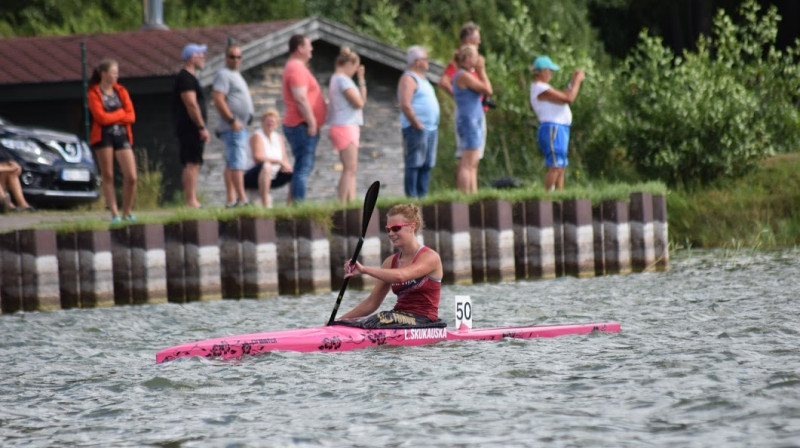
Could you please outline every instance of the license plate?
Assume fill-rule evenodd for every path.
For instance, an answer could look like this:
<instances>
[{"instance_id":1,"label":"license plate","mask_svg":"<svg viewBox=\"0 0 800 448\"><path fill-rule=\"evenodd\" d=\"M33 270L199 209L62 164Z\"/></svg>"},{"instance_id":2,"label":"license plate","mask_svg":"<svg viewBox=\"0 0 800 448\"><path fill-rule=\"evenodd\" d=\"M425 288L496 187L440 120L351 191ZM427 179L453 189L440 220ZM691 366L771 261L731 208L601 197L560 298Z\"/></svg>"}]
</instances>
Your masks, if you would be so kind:
<instances>
[{"instance_id":1,"label":"license plate","mask_svg":"<svg viewBox=\"0 0 800 448\"><path fill-rule=\"evenodd\" d=\"M88 182L90 179L90 174L89 170L81 169L63 169L62 172L62 180L66 181L77 182Z\"/></svg>"}]
</instances>

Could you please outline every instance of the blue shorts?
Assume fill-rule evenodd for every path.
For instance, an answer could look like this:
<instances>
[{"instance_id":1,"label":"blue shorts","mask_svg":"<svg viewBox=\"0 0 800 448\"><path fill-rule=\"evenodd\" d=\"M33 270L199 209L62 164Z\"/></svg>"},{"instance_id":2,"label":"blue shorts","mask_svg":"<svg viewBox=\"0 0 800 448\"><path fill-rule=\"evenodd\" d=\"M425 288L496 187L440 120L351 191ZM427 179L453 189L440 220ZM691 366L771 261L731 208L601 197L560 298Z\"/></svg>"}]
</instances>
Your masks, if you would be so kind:
<instances>
[{"instance_id":1,"label":"blue shorts","mask_svg":"<svg viewBox=\"0 0 800 448\"><path fill-rule=\"evenodd\" d=\"M483 141L478 149L479 153L478 155L479 159L483 159L485 151L487 131L487 128L485 116L482 122L482 129ZM455 134L456 144L456 149L455 158L460 159L464 150L465 149L461 149L460 144L459 137L457 131L457 122L454 128L456 130ZM475 148L467 148L471 150Z\"/></svg>"},{"instance_id":2,"label":"blue shorts","mask_svg":"<svg viewBox=\"0 0 800 448\"><path fill-rule=\"evenodd\" d=\"M218 134L225 146L225 152L226 168L233 170L243 170L247 169L248 133L246 128L238 131L225 131Z\"/></svg>"},{"instance_id":3,"label":"blue shorts","mask_svg":"<svg viewBox=\"0 0 800 448\"><path fill-rule=\"evenodd\" d=\"M479 150L484 144L484 128L483 124L484 118L482 115L479 119L470 119L468 118L458 119L456 123L456 129L458 137L458 145L460 150L470 149Z\"/></svg>"},{"instance_id":4,"label":"blue shorts","mask_svg":"<svg viewBox=\"0 0 800 448\"><path fill-rule=\"evenodd\" d=\"M568 149L570 126L566 125L547 122L540 124L537 135L537 140L545 160L545 165L549 167L562 168L568 165L567 155Z\"/></svg>"}]
</instances>

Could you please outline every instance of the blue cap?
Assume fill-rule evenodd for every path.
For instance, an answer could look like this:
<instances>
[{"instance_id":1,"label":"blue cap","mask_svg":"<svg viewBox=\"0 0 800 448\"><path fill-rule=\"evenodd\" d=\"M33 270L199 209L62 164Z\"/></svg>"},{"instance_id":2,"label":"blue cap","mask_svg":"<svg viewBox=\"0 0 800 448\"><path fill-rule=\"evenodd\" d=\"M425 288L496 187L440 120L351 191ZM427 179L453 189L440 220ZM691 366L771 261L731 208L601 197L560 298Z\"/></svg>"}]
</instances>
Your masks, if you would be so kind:
<instances>
[{"instance_id":1,"label":"blue cap","mask_svg":"<svg viewBox=\"0 0 800 448\"><path fill-rule=\"evenodd\" d=\"M185 46L182 51L182 58L185 62L187 60L197 53L205 53L207 49L206 45L191 43Z\"/></svg>"},{"instance_id":2,"label":"blue cap","mask_svg":"<svg viewBox=\"0 0 800 448\"><path fill-rule=\"evenodd\" d=\"M534 70L538 70L549 69L554 71L559 70L559 66L553 63L551 59L547 56L538 56L533 62L533 66Z\"/></svg>"}]
</instances>

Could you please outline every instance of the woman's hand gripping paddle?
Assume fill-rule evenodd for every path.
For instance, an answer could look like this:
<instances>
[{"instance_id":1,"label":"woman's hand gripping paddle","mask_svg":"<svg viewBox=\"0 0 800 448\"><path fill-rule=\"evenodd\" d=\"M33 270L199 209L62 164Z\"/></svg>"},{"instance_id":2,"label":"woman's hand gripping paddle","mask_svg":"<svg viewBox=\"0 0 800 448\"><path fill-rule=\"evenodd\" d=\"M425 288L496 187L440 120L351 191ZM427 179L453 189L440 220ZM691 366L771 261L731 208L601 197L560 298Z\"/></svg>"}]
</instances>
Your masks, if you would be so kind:
<instances>
[{"instance_id":1,"label":"woman's hand gripping paddle","mask_svg":"<svg viewBox=\"0 0 800 448\"><path fill-rule=\"evenodd\" d=\"M370 220L377 201L380 185L380 181L375 181L369 188L365 196L363 207L362 224L362 229L361 234L356 246L353 256L350 261L350 266L354 265L360 253L368 226ZM341 287L334 307L327 325L332 325L335 319L344 294L349 282L349 277L344 279Z\"/></svg>"}]
</instances>

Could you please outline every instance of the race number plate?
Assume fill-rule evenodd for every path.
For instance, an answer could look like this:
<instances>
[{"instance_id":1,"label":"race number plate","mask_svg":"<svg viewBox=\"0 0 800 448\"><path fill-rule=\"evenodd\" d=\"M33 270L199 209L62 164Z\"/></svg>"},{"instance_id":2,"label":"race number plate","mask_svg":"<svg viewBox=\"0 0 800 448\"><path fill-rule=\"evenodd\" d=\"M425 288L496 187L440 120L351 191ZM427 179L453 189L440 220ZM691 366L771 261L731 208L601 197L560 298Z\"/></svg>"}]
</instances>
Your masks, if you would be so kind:
<instances>
[{"instance_id":1,"label":"race number plate","mask_svg":"<svg viewBox=\"0 0 800 448\"><path fill-rule=\"evenodd\" d=\"M63 181L74 182L88 182L90 179L90 172L85 169L64 169L61 176Z\"/></svg>"},{"instance_id":2,"label":"race number plate","mask_svg":"<svg viewBox=\"0 0 800 448\"><path fill-rule=\"evenodd\" d=\"M470 296L455 296L455 327L457 330L464 329L472 329L472 308Z\"/></svg>"}]
</instances>

